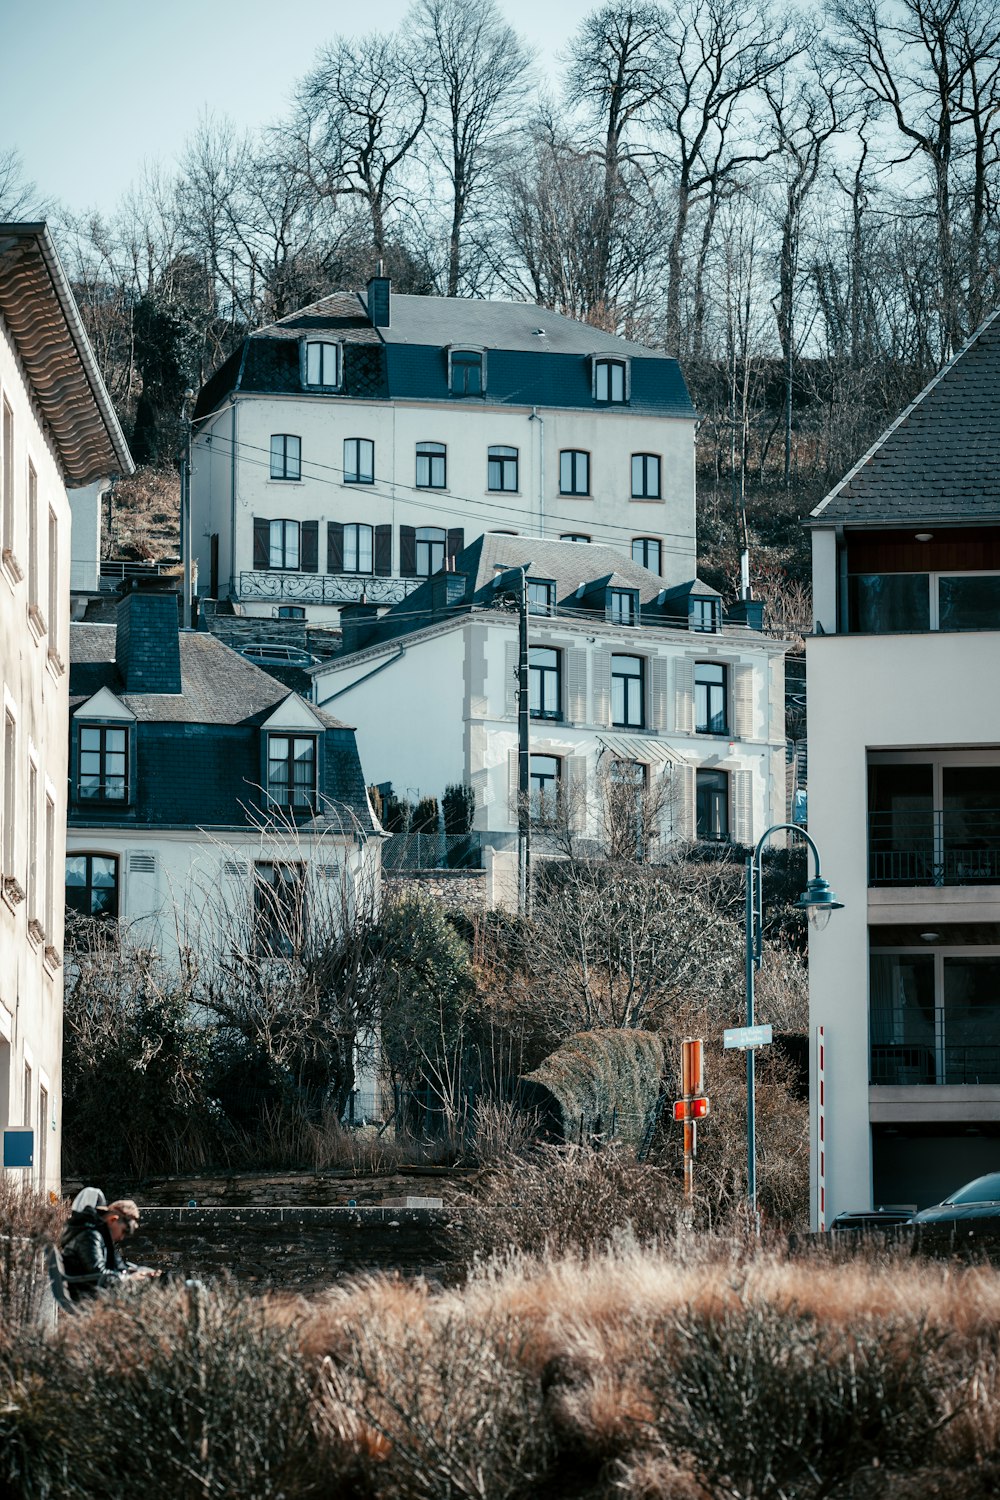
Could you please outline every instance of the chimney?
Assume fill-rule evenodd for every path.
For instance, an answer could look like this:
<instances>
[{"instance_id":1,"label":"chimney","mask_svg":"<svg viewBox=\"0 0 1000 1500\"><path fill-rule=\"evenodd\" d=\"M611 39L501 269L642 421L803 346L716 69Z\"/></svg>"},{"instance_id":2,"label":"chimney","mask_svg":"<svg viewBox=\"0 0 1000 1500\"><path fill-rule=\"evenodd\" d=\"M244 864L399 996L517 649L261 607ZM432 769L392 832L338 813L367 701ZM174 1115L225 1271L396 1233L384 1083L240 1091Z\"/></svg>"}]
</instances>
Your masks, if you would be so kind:
<instances>
[{"instance_id":1,"label":"chimney","mask_svg":"<svg viewBox=\"0 0 1000 1500\"><path fill-rule=\"evenodd\" d=\"M182 691L179 644L178 597L176 592L153 592L134 587L120 599L117 609L116 664L123 680L125 694L178 694Z\"/></svg>"},{"instance_id":2,"label":"chimney","mask_svg":"<svg viewBox=\"0 0 1000 1500\"><path fill-rule=\"evenodd\" d=\"M431 577L431 594L432 612L437 613L460 605L465 602L467 582L466 575L450 571L447 566ZM453 569L454 559L451 563Z\"/></svg>"},{"instance_id":3,"label":"chimney","mask_svg":"<svg viewBox=\"0 0 1000 1500\"><path fill-rule=\"evenodd\" d=\"M367 308L369 319L375 328L386 328L390 326L391 316L391 280L383 274L383 262L379 260L376 275L369 279L367 286Z\"/></svg>"},{"instance_id":4,"label":"chimney","mask_svg":"<svg viewBox=\"0 0 1000 1500\"><path fill-rule=\"evenodd\" d=\"M341 605L340 622L342 637L342 654L348 654L361 649L370 642L374 634L374 627L378 617L378 607L365 601Z\"/></svg>"}]
</instances>

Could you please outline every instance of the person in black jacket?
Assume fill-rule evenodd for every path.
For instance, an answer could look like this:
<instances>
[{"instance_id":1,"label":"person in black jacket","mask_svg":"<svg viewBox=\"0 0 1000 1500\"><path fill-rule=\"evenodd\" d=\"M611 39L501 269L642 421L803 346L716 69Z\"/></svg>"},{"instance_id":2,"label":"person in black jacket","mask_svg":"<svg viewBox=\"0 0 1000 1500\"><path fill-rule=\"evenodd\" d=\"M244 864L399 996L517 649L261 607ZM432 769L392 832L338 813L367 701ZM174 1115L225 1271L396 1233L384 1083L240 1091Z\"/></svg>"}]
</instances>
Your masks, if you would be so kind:
<instances>
[{"instance_id":1,"label":"person in black jacket","mask_svg":"<svg viewBox=\"0 0 1000 1500\"><path fill-rule=\"evenodd\" d=\"M98 1290L119 1287L127 1281L149 1279L159 1275L153 1269L128 1262L120 1247L139 1227L139 1211L133 1200L118 1200L108 1205L101 1190L86 1187L75 1199L61 1239L64 1274L70 1297L76 1300L95 1295Z\"/></svg>"}]
</instances>

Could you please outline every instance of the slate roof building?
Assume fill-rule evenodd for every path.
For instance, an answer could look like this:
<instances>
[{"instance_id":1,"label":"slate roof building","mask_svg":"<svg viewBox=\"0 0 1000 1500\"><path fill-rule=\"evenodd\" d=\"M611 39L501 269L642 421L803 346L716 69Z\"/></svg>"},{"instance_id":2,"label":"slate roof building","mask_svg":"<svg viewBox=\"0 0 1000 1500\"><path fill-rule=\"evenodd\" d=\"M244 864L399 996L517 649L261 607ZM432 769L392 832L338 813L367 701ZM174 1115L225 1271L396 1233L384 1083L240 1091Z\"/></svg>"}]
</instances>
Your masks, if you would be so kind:
<instances>
[{"instance_id":1,"label":"slate roof building","mask_svg":"<svg viewBox=\"0 0 1000 1500\"><path fill-rule=\"evenodd\" d=\"M336 621L341 606L361 598L385 605L404 597L484 531L598 542L636 559L672 585L695 571L694 411L676 360L534 305L394 295L387 278L374 277L365 295L334 294L248 337L200 391L192 428L192 532L201 593L236 602L250 615Z\"/></svg>"},{"instance_id":2,"label":"slate roof building","mask_svg":"<svg viewBox=\"0 0 1000 1500\"><path fill-rule=\"evenodd\" d=\"M184 923L202 924L207 897L241 912L251 907L262 888L296 878L309 860L320 860L329 877L378 882L380 836L367 797L353 729L303 699L209 634L178 630L178 595L137 588L121 597L116 624L73 624L70 633L69 825L66 868L66 905L83 916L120 918L140 944L169 954Z\"/></svg>"},{"instance_id":3,"label":"slate roof building","mask_svg":"<svg viewBox=\"0 0 1000 1500\"><path fill-rule=\"evenodd\" d=\"M441 796L449 784L467 784L475 797L473 826L483 846L508 855L515 849L518 811L517 674L521 569L527 572L529 623L530 759L531 812L539 850L559 853L559 830L607 847L609 806L619 815L625 799L634 807L628 825L647 853L674 839L752 842L770 822L785 821L784 646L747 625L745 605L726 616L719 594L693 577L672 587L611 547L490 534L458 553L453 570L438 573L378 619L375 605L358 603L343 611L344 654L312 668L315 704L356 719L368 776L400 797Z\"/></svg>"},{"instance_id":4,"label":"slate roof building","mask_svg":"<svg viewBox=\"0 0 1000 1500\"><path fill-rule=\"evenodd\" d=\"M85 486L110 473L130 473L133 466L63 269L44 223L0 224L0 670L3 717L0 762L0 1125L34 1130L31 1177L36 1186L57 1191L60 1183L63 905L61 899L66 813L69 630L70 510L67 488Z\"/></svg>"},{"instance_id":5,"label":"slate roof building","mask_svg":"<svg viewBox=\"0 0 1000 1500\"><path fill-rule=\"evenodd\" d=\"M810 742L809 827L821 850L825 871L845 905L825 933L810 937L810 1005L813 1029L824 1028L825 1121L814 1120L814 1214L817 1222L874 1203L932 1203L995 1164L1000 1142L1000 722L995 693L1000 625L1000 321L995 314L911 404L812 515L815 632L807 647Z\"/></svg>"}]
</instances>

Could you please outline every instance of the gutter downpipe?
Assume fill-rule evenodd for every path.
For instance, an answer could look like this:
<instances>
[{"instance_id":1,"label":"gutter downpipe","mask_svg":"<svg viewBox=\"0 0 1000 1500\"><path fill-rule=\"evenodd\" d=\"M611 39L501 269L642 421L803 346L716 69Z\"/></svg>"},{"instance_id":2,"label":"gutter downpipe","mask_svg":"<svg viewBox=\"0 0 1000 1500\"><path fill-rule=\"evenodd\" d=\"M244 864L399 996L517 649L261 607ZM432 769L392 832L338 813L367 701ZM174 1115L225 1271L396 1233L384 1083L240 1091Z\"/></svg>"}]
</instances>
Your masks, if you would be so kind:
<instances>
[{"instance_id":1,"label":"gutter downpipe","mask_svg":"<svg viewBox=\"0 0 1000 1500\"><path fill-rule=\"evenodd\" d=\"M537 407L533 407L529 421L539 423L539 537L544 539L545 523L545 465L544 442L544 418L539 415Z\"/></svg>"}]
</instances>

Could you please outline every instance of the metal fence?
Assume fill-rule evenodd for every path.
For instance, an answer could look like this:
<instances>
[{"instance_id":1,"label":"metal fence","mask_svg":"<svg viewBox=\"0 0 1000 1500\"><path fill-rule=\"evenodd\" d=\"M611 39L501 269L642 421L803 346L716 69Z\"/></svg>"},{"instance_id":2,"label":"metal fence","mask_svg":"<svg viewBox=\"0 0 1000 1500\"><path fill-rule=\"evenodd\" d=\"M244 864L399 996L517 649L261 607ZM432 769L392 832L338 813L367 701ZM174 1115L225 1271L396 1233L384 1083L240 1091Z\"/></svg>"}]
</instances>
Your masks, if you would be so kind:
<instances>
[{"instance_id":1,"label":"metal fence","mask_svg":"<svg viewBox=\"0 0 1000 1500\"><path fill-rule=\"evenodd\" d=\"M870 1047L870 1082L883 1085L1000 1085L1000 1004L992 1008L981 1006L947 1006L922 1013L911 1007L875 1008L872 1012L872 1035Z\"/></svg>"},{"instance_id":2,"label":"metal fence","mask_svg":"<svg viewBox=\"0 0 1000 1500\"><path fill-rule=\"evenodd\" d=\"M869 819L869 885L940 886L971 884L1000 884L1000 810L986 809L930 810L900 813L872 813Z\"/></svg>"},{"instance_id":3,"label":"metal fence","mask_svg":"<svg viewBox=\"0 0 1000 1500\"><path fill-rule=\"evenodd\" d=\"M421 833L396 833L383 846L382 858L383 868L392 871L440 869L460 869L477 870L482 868L482 834L477 832L454 835Z\"/></svg>"}]
</instances>

